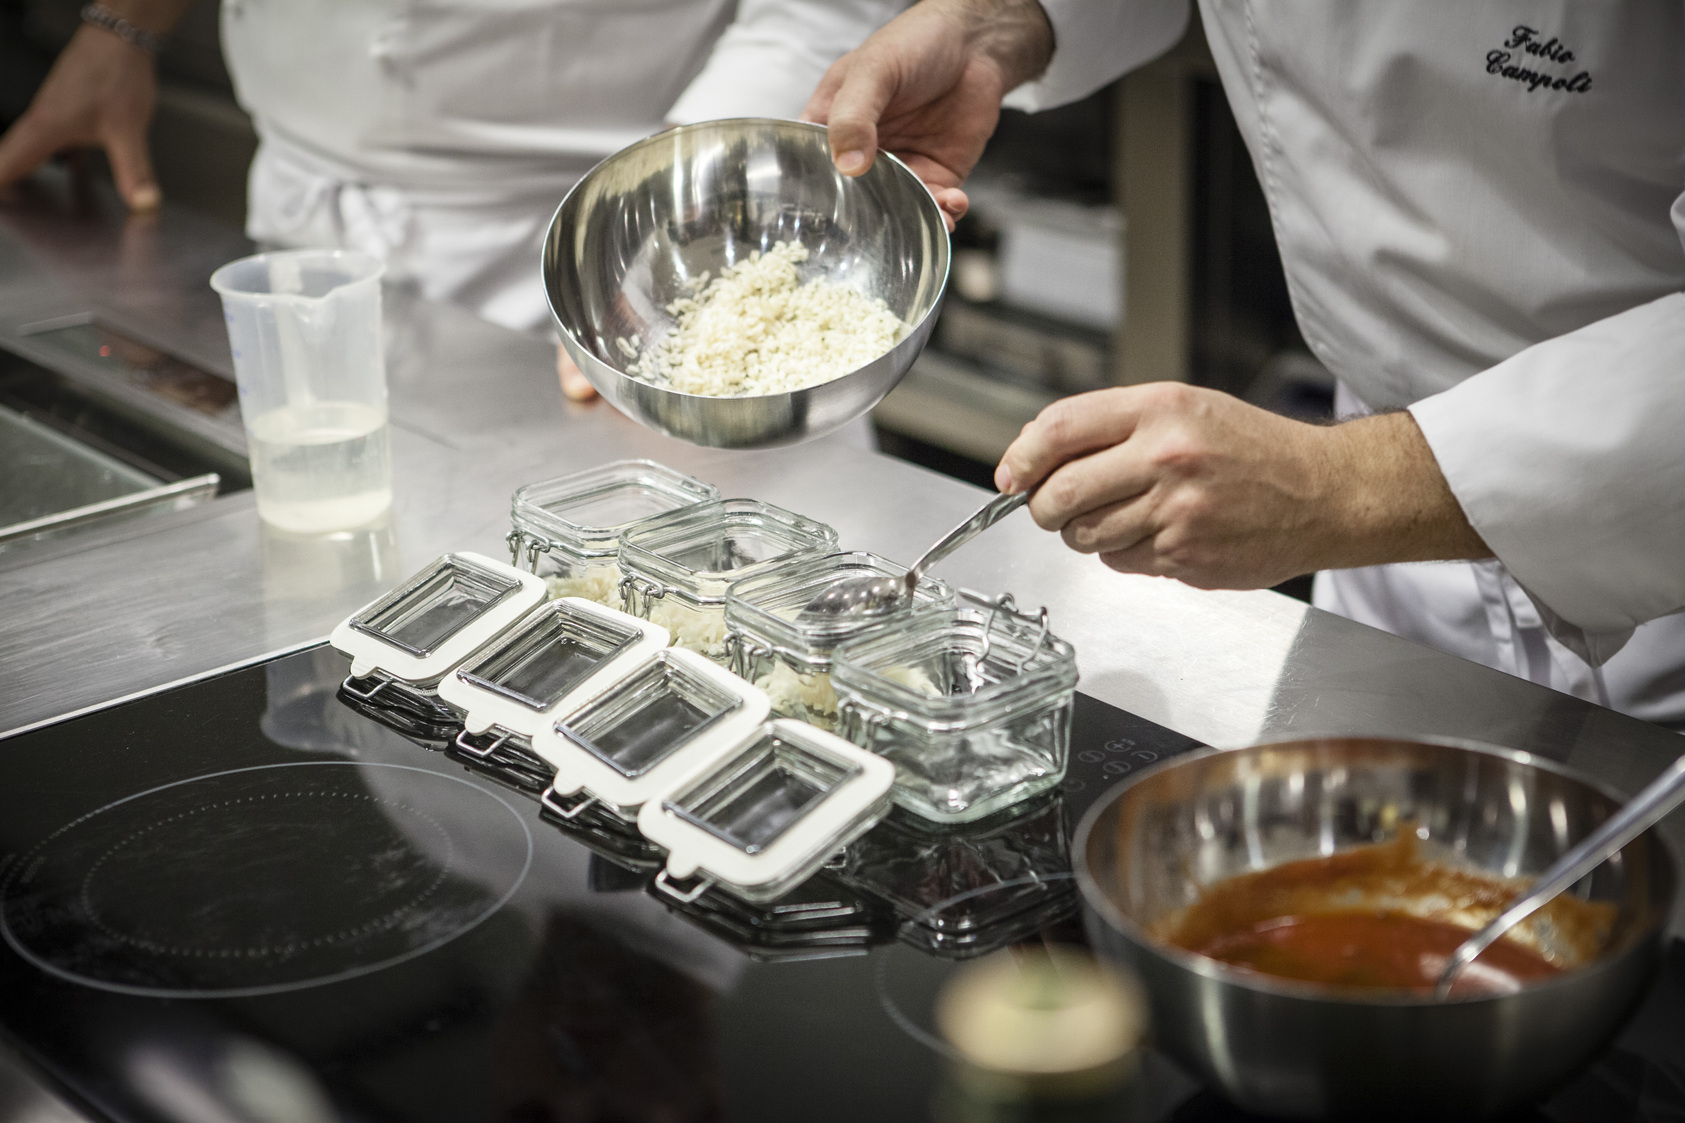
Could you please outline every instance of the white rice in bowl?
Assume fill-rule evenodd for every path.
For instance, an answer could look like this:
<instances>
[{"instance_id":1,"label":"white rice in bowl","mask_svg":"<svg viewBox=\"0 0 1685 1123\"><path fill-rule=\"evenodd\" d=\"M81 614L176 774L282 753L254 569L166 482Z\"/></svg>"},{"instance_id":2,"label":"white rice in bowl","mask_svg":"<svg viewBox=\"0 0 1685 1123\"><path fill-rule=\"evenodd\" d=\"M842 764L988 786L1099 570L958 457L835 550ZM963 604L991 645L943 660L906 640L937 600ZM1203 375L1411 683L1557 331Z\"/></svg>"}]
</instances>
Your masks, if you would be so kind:
<instances>
[{"instance_id":1,"label":"white rice in bowl","mask_svg":"<svg viewBox=\"0 0 1685 1123\"><path fill-rule=\"evenodd\" d=\"M906 326L883 302L842 284L818 278L800 284L797 266L810 255L800 243L784 241L724 269L718 278L701 277L696 295L675 300L668 308L676 323L660 341L640 354L634 341L617 340L633 375L683 393L724 397L757 396L794 391L827 382L854 371L888 352L906 332Z\"/></svg>"}]
</instances>

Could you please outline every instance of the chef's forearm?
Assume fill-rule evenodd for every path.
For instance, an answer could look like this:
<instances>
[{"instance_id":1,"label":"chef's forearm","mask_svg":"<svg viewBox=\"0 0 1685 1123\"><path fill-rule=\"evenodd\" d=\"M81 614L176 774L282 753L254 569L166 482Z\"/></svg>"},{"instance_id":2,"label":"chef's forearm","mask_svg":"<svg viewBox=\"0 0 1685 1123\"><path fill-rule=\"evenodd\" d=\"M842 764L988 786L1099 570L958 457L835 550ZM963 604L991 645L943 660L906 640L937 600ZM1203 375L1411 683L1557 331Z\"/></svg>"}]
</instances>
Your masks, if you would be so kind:
<instances>
[{"instance_id":1,"label":"chef's forearm","mask_svg":"<svg viewBox=\"0 0 1685 1123\"><path fill-rule=\"evenodd\" d=\"M1172 382L1095 391L1056 402L1025 427L997 468L996 485L1009 492L1038 487L1029 509L1039 526L1060 531L1069 545L1123 571L1174 577L1203 588L1264 588L1305 572L1396 562L1490 556L1490 551L1466 520L1413 416L1401 412L1328 427L1285 418L1216 391Z\"/></svg>"},{"instance_id":2,"label":"chef's forearm","mask_svg":"<svg viewBox=\"0 0 1685 1123\"><path fill-rule=\"evenodd\" d=\"M0 138L0 186L15 182L31 174L56 152L75 147L99 147L105 149L118 191L132 210L147 211L158 207L160 196L147 145L147 132L156 98L156 75L152 57L160 39L182 17L192 0L106 0L86 13L86 19L43 80L25 113Z\"/></svg>"},{"instance_id":3,"label":"chef's forearm","mask_svg":"<svg viewBox=\"0 0 1685 1123\"><path fill-rule=\"evenodd\" d=\"M1345 568L1399 562L1488 558L1493 553L1468 521L1414 418L1406 411L1352 420L1329 428L1324 435L1327 508L1321 568Z\"/></svg>"},{"instance_id":4,"label":"chef's forearm","mask_svg":"<svg viewBox=\"0 0 1685 1123\"><path fill-rule=\"evenodd\" d=\"M1039 0L919 0L911 10L885 28L883 34L903 45L918 43L926 51L930 40L909 29L940 28L940 38L974 58L986 58L1000 73L1003 90L1008 91L1043 74L1053 57L1056 43L1052 23ZM916 66L929 61L911 53L906 60Z\"/></svg>"},{"instance_id":5,"label":"chef's forearm","mask_svg":"<svg viewBox=\"0 0 1685 1123\"><path fill-rule=\"evenodd\" d=\"M168 34L186 13L196 0L100 0L100 6L129 22L142 31L159 36Z\"/></svg>"},{"instance_id":6,"label":"chef's forearm","mask_svg":"<svg viewBox=\"0 0 1685 1123\"><path fill-rule=\"evenodd\" d=\"M1010 90L1043 74L1054 54L1055 42L1054 31L1047 15L1038 0L956 0L952 7L965 23L980 51L994 59L1006 78L1005 89Z\"/></svg>"}]
</instances>

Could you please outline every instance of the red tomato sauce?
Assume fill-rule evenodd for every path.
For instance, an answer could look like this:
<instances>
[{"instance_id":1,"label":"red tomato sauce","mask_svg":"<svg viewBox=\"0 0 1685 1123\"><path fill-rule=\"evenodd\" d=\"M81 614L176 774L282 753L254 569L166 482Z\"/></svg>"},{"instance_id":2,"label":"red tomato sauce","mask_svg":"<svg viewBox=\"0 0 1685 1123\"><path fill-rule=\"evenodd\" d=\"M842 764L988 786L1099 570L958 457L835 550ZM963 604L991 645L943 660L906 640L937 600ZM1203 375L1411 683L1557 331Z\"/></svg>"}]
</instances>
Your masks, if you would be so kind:
<instances>
[{"instance_id":1,"label":"red tomato sauce","mask_svg":"<svg viewBox=\"0 0 1685 1123\"><path fill-rule=\"evenodd\" d=\"M1317 915L1279 917L1259 922L1246 929L1223 934L1191 950L1218 960L1274 976L1340 986L1431 990L1452 951L1472 933L1464 927L1396 912L1336 912ZM1477 989L1506 990L1560 973L1560 969L1529 949L1502 938L1480 956L1479 971L1470 978L1485 984Z\"/></svg>"},{"instance_id":2,"label":"red tomato sauce","mask_svg":"<svg viewBox=\"0 0 1685 1123\"><path fill-rule=\"evenodd\" d=\"M1344 987L1431 991L1451 951L1525 889L1525 881L1504 880L1479 871L1423 861L1408 827L1393 841L1233 876L1204 888L1198 901L1153 925L1152 934L1166 943L1233 965L1277 977ZM1612 929L1616 911L1611 903L1586 901L1564 895L1551 902L1533 919L1490 947L1461 975L1454 994L1509 992L1595 958ZM1537 946L1535 922L1546 924L1552 934L1549 950Z\"/></svg>"}]
</instances>

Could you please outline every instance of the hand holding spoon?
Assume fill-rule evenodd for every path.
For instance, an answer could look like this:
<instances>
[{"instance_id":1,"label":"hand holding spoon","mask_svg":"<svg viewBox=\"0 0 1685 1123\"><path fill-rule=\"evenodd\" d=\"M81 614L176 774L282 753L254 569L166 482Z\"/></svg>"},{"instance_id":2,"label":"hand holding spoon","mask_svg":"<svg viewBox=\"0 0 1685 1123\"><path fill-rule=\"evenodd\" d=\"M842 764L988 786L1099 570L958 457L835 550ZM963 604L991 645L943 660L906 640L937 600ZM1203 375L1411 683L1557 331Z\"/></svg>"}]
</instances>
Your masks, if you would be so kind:
<instances>
[{"instance_id":1,"label":"hand holding spoon","mask_svg":"<svg viewBox=\"0 0 1685 1123\"><path fill-rule=\"evenodd\" d=\"M863 618L881 617L911 604L913 591L927 569L1028 502L1035 491L996 495L978 511L952 530L927 551L907 572L903 578L860 576L835 583L816 596L805 606L800 615L804 619L851 616Z\"/></svg>"}]
</instances>

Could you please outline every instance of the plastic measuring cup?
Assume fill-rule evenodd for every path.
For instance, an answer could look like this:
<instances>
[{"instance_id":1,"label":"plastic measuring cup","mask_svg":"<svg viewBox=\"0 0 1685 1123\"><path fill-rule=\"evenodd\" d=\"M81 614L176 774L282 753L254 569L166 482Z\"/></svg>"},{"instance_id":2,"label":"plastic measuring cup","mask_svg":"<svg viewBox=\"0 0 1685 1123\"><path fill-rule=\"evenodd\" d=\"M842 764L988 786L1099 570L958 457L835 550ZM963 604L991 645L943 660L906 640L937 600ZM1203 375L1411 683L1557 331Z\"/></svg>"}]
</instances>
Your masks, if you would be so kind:
<instances>
[{"instance_id":1,"label":"plastic measuring cup","mask_svg":"<svg viewBox=\"0 0 1685 1123\"><path fill-rule=\"evenodd\" d=\"M363 254L336 250L301 250L260 254L223 265L209 281L221 298L230 338L259 514L267 522L290 531L313 532L345 529L372 521L390 506L392 496L386 383L381 335L381 261Z\"/></svg>"}]
</instances>

